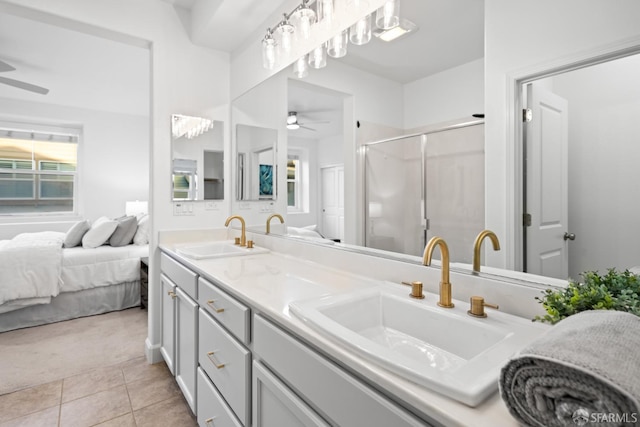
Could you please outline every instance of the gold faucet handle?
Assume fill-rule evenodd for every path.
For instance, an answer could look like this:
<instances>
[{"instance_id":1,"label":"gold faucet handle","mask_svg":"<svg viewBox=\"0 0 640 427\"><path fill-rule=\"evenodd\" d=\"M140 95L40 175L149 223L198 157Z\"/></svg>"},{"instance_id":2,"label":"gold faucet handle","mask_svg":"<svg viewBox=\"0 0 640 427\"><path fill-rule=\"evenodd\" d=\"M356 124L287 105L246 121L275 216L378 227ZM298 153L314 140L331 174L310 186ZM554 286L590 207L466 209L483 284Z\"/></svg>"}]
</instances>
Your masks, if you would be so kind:
<instances>
[{"instance_id":1,"label":"gold faucet handle","mask_svg":"<svg viewBox=\"0 0 640 427\"><path fill-rule=\"evenodd\" d=\"M475 317L486 318L487 316L484 310L484 306L495 309L499 309L498 305L491 304L484 302L484 298L479 296L470 296L470 310L467 311L468 314Z\"/></svg>"},{"instance_id":2,"label":"gold faucet handle","mask_svg":"<svg viewBox=\"0 0 640 427\"><path fill-rule=\"evenodd\" d=\"M254 247L254 243L253 240L248 240L247 243L247 248L250 249Z\"/></svg>"},{"instance_id":3,"label":"gold faucet handle","mask_svg":"<svg viewBox=\"0 0 640 427\"><path fill-rule=\"evenodd\" d=\"M413 298L418 299L423 299L425 298L423 292L423 283L419 281L414 281L412 282L411 283L412 290L409 295Z\"/></svg>"},{"instance_id":4,"label":"gold faucet handle","mask_svg":"<svg viewBox=\"0 0 640 427\"><path fill-rule=\"evenodd\" d=\"M236 245L240 245L240 237L235 237L234 244Z\"/></svg>"}]
</instances>

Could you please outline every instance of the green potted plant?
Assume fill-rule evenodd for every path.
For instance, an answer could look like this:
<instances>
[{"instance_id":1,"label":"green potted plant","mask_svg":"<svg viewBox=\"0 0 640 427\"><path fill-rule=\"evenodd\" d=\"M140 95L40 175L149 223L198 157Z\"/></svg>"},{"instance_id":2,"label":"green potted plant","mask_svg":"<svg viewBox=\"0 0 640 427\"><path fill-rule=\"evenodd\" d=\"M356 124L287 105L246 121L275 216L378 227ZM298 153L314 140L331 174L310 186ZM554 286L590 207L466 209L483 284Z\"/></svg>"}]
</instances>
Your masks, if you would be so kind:
<instances>
[{"instance_id":1,"label":"green potted plant","mask_svg":"<svg viewBox=\"0 0 640 427\"><path fill-rule=\"evenodd\" d=\"M548 289L543 291L544 297L535 297L543 306L547 313L543 316L536 316L533 320L554 324L567 317L582 311L603 309L629 312L640 316L640 277L628 271L619 272L614 267L602 276L595 271L582 272L583 282L570 281L567 288L554 290Z\"/></svg>"}]
</instances>

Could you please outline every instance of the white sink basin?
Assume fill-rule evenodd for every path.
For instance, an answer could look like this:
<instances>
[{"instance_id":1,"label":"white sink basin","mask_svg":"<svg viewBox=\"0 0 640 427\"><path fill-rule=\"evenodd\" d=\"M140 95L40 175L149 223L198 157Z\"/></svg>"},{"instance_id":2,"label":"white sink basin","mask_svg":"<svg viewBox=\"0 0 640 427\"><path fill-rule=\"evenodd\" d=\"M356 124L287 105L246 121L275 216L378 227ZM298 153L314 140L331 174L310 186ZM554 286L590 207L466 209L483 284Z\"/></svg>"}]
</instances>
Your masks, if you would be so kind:
<instances>
[{"instance_id":1,"label":"white sink basin","mask_svg":"<svg viewBox=\"0 0 640 427\"><path fill-rule=\"evenodd\" d=\"M455 301L456 306L452 310L436 306L437 295L427 294L425 300L416 300L409 297L409 289L400 285L385 285L378 287L291 303L290 310L311 327L325 336L346 346L359 355L405 378L471 406L476 406L496 390L500 369L511 355L542 334L549 327L528 320L489 309L487 318L475 318L468 315L469 302Z\"/></svg>"},{"instance_id":2,"label":"white sink basin","mask_svg":"<svg viewBox=\"0 0 640 427\"><path fill-rule=\"evenodd\" d=\"M230 241L219 241L185 245L177 247L176 250L179 254L186 256L193 259L201 259L236 256L249 255L269 252L267 248L255 247L251 248L243 247L234 244L234 241L228 240Z\"/></svg>"}]
</instances>

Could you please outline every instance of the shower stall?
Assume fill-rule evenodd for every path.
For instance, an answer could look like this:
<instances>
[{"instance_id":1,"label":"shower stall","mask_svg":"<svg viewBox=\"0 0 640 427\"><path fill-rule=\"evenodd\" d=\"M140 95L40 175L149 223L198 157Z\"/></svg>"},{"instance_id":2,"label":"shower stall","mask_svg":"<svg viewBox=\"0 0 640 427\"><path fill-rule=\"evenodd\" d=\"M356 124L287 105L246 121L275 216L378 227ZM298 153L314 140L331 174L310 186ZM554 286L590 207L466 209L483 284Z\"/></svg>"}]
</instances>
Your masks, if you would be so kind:
<instances>
[{"instance_id":1,"label":"shower stall","mask_svg":"<svg viewBox=\"0 0 640 427\"><path fill-rule=\"evenodd\" d=\"M472 263L473 242L476 236L484 227L484 120L475 120L419 133L364 143L364 229L365 246L405 254L421 256L428 239L439 235L447 242L452 262Z\"/></svg>"}]
</instances>

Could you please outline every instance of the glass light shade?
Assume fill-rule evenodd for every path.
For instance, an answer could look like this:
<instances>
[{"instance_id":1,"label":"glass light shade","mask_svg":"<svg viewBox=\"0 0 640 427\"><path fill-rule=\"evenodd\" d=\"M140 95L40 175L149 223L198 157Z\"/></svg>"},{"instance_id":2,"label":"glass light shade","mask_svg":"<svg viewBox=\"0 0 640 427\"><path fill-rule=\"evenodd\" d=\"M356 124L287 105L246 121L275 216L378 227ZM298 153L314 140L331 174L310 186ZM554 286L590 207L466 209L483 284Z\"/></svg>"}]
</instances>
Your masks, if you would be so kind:
<instances>
[{"instance_id":1,"label":"glass light shade","mask_svg":"<svg viewBox=\"0 0 640 427\"><path fill-rule=\"evenodd\" d=\"M315 69L319 69L325 67L327 63L325 46L322 44L311 51L308 56L308 61L310 66Z\"/></svg>"},{"instance_id":2,"label":"glass light shade","mask_svg":"<svg viewBox=\"0 0 640 427\"><path fill-rule=\"evenodd\" d=\"M352 7L357 9L364 8L369 6L369 1L367 0L347 0L346 6L350 8L352 8Z\"/></svg>"},{"instance_id":3,"label":"glass light shade","mask_svg":"<svg viewBox=\"0 0 640 427\"><path fill-rule=\"evenodd\" d=\"M289 21L285 19L277 26L274 32L276 39L277 43L282 51L286 53L290 52L293 44L295 29L289 22Z\"/></svg>"},{"instance_id":4,"label":"glass light shade","mask_svg":"<svg viewBox=\"0 0 640 427\"><path fill-rule=\"evenodd\" d=\"M349 35L349 30L347 29L330 39L327 43L327 54L334 58L339 58L345 56L347 52L347 47Z\"/></svg>"},{"instance_id":5,"label":"glass light shade","mask_svg":"<svg viewBox=\"0 0 640 427\"><path fill-rule=\"evenodd\" d=\"M307 76L309 72L308 58L306 54L294 62L293 67L293 72L295 76L299 78L303 78Z\"/></svg>"},{"instance_id":6,"label":"glass light shade","mask_svg":"<svg viewBox=\"0 0 640 427\"><path fill-rule=\"evenodd\" d=\"M263 67L270 70L274 67L276 59L276 43L270 32L265 37L262 42L262 49Z\"/></svg>"},{"instance_id":7,"label":"glass light shade","mask_svg":"<svg viewBox=\"0 0 640 427\"><path fill-rule=\"evenodd\" d=\"M394 27L399 24L400 11L400 7L399 0L388 0L385 4L376 11L376 26L381 29L389 29Z\"/></svg>"},{"instance_id":8,"label":"glass light shade","mask_svg":"<svg viewBox=\"0 0 640 427\"><path fill-rule=\"evenodd\" d=\"M372 35L371 22L371 15L367 15L367 16L361 19L351 26L349 31L350 35L350 40L352 44L357 45L363 45L367 43L371 40Z\"/></svg>"},{"instance_id":9,"label":"glass light shade","mask_svg":"<svg viewBox=\"0 0 640 427\"><path fill-rule=\"evenodd\" d=\"M316 21L316 13L306 5L306 2L303 2L301 8L297 10L291 15L291 19L294 26L295 27L299 37L305 39L309 39L311 31L311 27Z\"/></svg>"},{"instance_id":10,"label":"glass light shade","mask_svg":"<svg viewBox=\"0 0 640 427\"><path fill-rule=\"evenodd\" d=\"M325 22L329 24L332 22L334 14L334 0L316 0L317 14L317 18L318 22Z\"/></svg>"}]
</instances>

